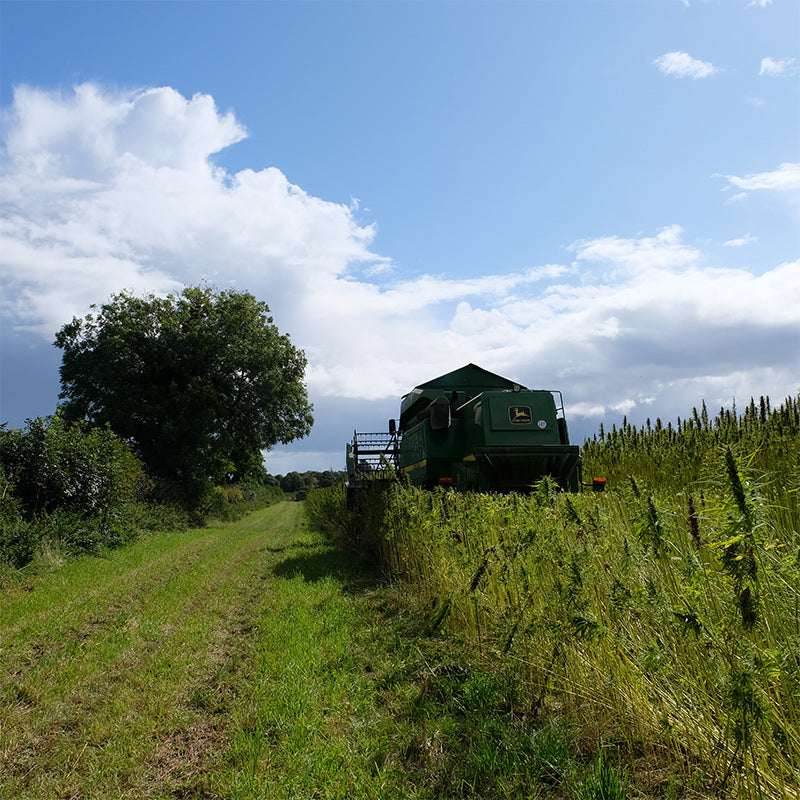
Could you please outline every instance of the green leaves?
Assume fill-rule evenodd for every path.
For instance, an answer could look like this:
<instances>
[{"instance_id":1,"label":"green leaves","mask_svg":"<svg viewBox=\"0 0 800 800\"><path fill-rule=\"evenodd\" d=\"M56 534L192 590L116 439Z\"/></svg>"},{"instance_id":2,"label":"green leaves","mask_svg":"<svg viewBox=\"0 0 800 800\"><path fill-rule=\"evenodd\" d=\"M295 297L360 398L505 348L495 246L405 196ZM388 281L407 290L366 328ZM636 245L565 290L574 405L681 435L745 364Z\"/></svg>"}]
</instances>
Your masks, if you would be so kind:
<instances>
[{"instance_id":1,"label":"green leaves","mask_svg":"<svg viewBox=\"0 0 800 800\"><path fill-rule=\"evenodd\" d=\"M129 445L104 427L87 431L81 423L68 424L60 414L52 418L29 420L25 430L0 430L0 477L2 484L0 503L0 559L20 568L30 562L41 540L46 538L57 540L70 551L94 551L100 546L118 544L125 536L118 518L125 503L134 500L147 482L141 463L134 455Z\"/></svg>"},{"instance_id":2,"label":"green leaves","mask_svg":"<svg viewBox=\"0 0 800 800\"><path fill-rule=\"evenodd\" d=\"M87 432L80 424L68 424L60 414L52 418L29 420L25 430L3 430L0 434L0 464L13 487L13 493L26 519L58 508L82 514L93 514L103 512L136 495L146 481L141 465L127 445L107 429L99 428Z\"/></svg>"},{"instance_id":3,"label":"green leaves","mask_svg":"<svg viewBox=\"0 0 800 800\"><path fill-rule=\"evenodd\" d=\"M305 355L277 330L266 304L245 292L218 292L191 286L178 295L137 297L123 291L81 320L75 318L58 332L54 343L64 351L61 369L63 412L69 420L85 419L95 426L109 425L119 435L134 442L152 474L182 487L189 503L196 502L210 484L255 476L261 464L260 451L307 435L314 421L303 380L306 364Z\"/></svg>"}]
</instances>

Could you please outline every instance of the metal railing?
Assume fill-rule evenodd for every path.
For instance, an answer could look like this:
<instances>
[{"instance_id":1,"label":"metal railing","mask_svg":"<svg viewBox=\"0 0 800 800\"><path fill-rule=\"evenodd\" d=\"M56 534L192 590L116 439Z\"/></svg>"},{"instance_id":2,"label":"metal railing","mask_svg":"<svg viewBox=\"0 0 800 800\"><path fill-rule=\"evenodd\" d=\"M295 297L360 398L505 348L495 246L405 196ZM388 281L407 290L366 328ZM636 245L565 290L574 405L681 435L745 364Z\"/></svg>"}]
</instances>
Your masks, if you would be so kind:
<instances>
[{"instance_id":1,"label":"metal railing","mask_svg":"<svg viewBox=\"0 0 800 800\"><path fill-rule=\"evenodd\" d=\"M377 472L392 469L396 471L399 467L399 438L397 433L366 433L354 431L353 441L350 447L350 452L357 472Z\"/></svg>"}]
</instances>

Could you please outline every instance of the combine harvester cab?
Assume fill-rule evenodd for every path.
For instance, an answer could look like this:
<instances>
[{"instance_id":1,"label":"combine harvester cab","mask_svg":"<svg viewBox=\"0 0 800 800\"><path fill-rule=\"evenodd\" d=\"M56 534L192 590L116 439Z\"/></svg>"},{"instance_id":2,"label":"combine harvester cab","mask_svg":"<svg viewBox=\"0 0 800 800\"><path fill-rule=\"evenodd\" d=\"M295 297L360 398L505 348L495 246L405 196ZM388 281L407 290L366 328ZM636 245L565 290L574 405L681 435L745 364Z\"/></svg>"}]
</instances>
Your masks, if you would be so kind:
<instances>
[{"instance_id":1,"label":"combine harvester cab","mask_svg":"<svg viewBox=\"0 0 800 800\"><path fill-rule=\"evenodd\" d=\"M358 488L376 477L402 475L413 485L429 488L447 486L458 490L495 492L526 491L545 476L551 476L564 490L577 491L581 481L579 446L569 444L561 392L546 390L531 390L469 363L464 367L416 387L402 399L398 426L391 420L389 434L356 434L347 451L349 486Z\"/></svg>"},{"instance_id":2,"label":"combine harvester cab","mask_svg":"<svg viewBox=\"0 0 800 800\"><path fill-rule=\"evenodd\" d=\"M494 492L527 491L544 476L550 476L565 490L577 491L580 483L580 458L578 445L570 445L560 391L531 390L471 364L460 369L418 386L402 399L399 427L399 469L413 484L428 487L444 484L461 490Z\"/></svg>"}]
</instances>

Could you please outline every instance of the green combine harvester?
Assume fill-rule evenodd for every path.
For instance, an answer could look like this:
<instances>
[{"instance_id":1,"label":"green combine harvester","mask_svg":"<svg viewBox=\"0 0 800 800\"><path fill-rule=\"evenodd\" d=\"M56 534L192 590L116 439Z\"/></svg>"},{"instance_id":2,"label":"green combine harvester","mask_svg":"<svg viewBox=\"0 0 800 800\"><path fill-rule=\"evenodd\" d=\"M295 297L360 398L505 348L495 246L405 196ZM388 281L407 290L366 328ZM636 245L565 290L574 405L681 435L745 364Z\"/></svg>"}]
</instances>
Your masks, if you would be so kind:
<instances>
[{"instance_id":1,"label":"green combine harvester","mask_svg":"<svg viewBox=\"0 0 800 800\"><path fill-rule=\"evenodd\" d=\"M565 491L577 491L581 484L579 446L569 442L561 392L548 390L532 390L472 364L417 386L402 398L399 421L390 420L388 433L354 433L353 441L347 445L348 488L359 489L376 479L405 478L412 485L427 488L443 486L462 491L502 492L528 492L542 477L549 476Z\"/></svg>"}]
</instances>

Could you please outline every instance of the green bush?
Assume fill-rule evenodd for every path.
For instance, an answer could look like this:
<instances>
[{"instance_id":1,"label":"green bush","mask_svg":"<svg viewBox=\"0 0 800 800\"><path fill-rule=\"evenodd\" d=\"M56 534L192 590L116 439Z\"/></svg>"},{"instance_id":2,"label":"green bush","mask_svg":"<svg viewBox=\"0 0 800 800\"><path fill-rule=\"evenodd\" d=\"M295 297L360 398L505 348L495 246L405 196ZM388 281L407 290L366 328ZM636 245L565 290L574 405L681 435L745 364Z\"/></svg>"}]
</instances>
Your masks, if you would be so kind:
<instances>
[{"instance_id":1,"label":"green bush","mask_svg":"<svg viewBox=\"0 0 800 800\"><path fill-rule=\"evenodd\" d=\"M6 563L16 568L22 567L32 559L37 543L36 533L32 525L23 519L19 509L19 503L13 496L13 487L7 480L2 467L0 467L0 563Z\"/></svg>"},{"instance_id":2,"label":"green bush","mask_svg":"<svg viewBox=\"0 0 800 800\"><path fill-rule=\"evenodd\" d=\"M67 509L79 514L103 514L137 496L148 484L141 464L127 444L107 429L86 429L80 422L68 426L59 414L54 417L28 420L26 429L0 430L0 464L12 486L22 514L27 520L57 509Z\"/></svg>"},{"instance_id":3,"label":"green bush","mask_svg":"<svg viewBox=\"0 0 800 800\"><path fill-rule=\"evenodd\" d=\"M29 420L26 429L0 429L0 482L3 488L0 503L0 560L19 568L31 562L42 540L47 539L60 544L68 553L96 552L103 547L116 546L132 538L136 529L123 513L124 508L145 490L147 481L141 464L127 444L106 429L87 430L82 424L67 425L59 414L52 418Z\"/></svg>"}]
</instances>

